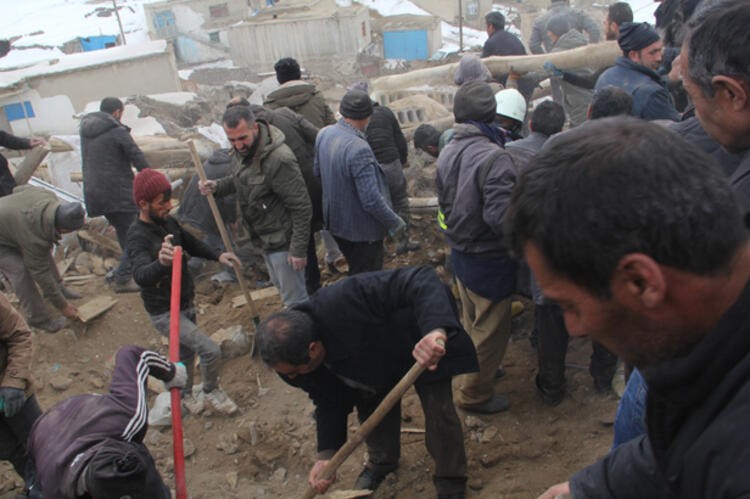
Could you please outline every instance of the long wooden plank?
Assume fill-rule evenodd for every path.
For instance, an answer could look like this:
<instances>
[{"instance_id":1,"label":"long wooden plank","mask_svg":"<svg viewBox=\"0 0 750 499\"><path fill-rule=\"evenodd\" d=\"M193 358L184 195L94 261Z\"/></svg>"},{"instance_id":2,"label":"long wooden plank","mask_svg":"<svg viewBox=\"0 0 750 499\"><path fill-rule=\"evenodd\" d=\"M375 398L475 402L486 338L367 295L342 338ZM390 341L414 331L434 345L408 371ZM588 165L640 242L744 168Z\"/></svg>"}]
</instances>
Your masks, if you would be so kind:
<instances>
[{"instance_id":1,"label":"long wooden plank","mask_svg":"<svg viewBox=\"0 0 750 499\"><path fill-rule=\"evenodd\" d=\"M95 298L78 308L78 318L84 323L85 323L103 314L104 313L117 303L117 300L109 296L102 295Z\"/></svg>"},{"instance_id":2,"label":"long wooden plank","mask_svg":"<svg viewBox=\"0 0 750 499\"><path fill-rule=\"evenodd\" d=\"M122 251L118 243L114 240L94 232L86 230L79 230L78 235L79 237L113 253L118 257L122 256Z\"/></svg>"}]
</instances>

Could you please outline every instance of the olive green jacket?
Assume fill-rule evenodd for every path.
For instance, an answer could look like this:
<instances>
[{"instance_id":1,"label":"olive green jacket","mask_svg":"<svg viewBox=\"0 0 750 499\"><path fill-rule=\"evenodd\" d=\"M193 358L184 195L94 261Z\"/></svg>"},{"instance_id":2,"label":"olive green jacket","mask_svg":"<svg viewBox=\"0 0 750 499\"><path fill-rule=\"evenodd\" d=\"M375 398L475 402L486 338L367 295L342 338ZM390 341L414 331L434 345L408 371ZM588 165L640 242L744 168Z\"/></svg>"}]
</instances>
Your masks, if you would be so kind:
<instances>
[{"instance_id":1,"label":"olive green jacket","mask_svg":"<svg viewBox=\"0 0 750 499\"><path fill-rule=\"evenodd\" d=\"M60 284L57 279L57 273L52 269L53 261L49 252L60 237L54 226L55 212L60 202L53 193L38 187L28 186L20 186L15 188L12 194L0 198L0 218L2 225L0 232L0 256L15 254L22 256L25 267L42 290L44 297L60 310L68 304L63 295Z\"/></svg>"},{"instance_id":2,"label":"olive green jacket","mask_svg":"<svg viewBox=\"0 0 750 499\"><path fill-rule=\"evenodd\" d=\"M250 232L252 243L266 253L289 251L292 256L300 258L305 257L310 233L310 222L312 214L312 206L304 180L292 150L284 142L285 138L282 131L258 119L260 132L257 139L259 143L252 158L242 158L236 151L232 151L232 174L217 181L215 194L220 197L227 194L236 193L242 217Z\"/></svg>"}]
</instances>

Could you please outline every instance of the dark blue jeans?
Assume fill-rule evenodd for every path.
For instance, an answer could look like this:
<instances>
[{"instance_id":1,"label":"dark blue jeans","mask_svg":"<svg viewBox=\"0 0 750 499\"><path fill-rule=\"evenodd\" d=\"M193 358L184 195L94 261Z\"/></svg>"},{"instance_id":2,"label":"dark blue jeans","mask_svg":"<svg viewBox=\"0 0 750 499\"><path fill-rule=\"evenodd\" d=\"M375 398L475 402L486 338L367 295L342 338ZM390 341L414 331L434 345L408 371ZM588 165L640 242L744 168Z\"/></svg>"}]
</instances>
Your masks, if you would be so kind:
<instances>
[{"instance_id":1,"label":"dark blue jeans","mask_svg":"<svg viewBox=\"0 0 750 499\"><path fill-rule=\"evenodd\" d=\"M614 438L612 449L637 437L646 433L645 421L646 401L648 390L646 383L638 369L633 369L617 409L614 425Z\"/></svg>"}]
</instances>

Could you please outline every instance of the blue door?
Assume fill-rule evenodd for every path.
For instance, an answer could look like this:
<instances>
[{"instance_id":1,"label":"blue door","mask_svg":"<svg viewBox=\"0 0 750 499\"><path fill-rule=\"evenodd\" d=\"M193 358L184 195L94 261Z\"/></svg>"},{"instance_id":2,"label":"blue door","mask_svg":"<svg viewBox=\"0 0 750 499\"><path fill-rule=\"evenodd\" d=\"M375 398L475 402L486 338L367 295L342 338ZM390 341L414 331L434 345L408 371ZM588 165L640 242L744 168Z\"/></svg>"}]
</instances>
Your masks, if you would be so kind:
<instances>
[{"instance_id":1,"label":"blue door","mask_svg":"<svg viewBox=\"0 0 750 499\"><path fill-rule=\"evenodd\" d=\"M426 60L428 57L428 48L427 31L423 30L411 30L409 31L398 31L386 32L383 34L384 46L384 58L389 59L420 60Z\"/></svg>"}]
</instances>

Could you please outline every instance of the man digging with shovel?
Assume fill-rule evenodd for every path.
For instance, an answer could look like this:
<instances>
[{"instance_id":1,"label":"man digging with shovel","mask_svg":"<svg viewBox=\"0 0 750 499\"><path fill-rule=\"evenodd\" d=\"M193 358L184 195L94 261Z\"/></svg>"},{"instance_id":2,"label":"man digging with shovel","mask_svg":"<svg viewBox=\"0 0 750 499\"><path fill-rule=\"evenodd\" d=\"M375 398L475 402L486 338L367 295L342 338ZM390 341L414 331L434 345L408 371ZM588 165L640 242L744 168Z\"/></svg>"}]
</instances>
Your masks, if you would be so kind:
<instances>
[{"instance_id":1,"label":"man digging with shovel","mask_svg":"<svg viewBox=\"0 0 750 499\"><path fill-rule=\"evenodd\" d=\"M347 416L356 406L360 424L372 414L386 395L407 372L415 360L428 368L414 383L425 415L425 441L428 451L435 461L433 480L440 499L459 499L464 497L466 480L466 459L462 429L453 404L451 385L451 376L479 370L476 355L471 340L458 321L455 301L432 268L424 266L360 274L321 289L306 302L268 317L259 325L256 342L264 362L274 369L286 383L306 391L314 403L317 426L317 459L309 474L309 483L318 493L324 493L334 480L321 479L321 472L334 454L347 439ZM397 403L367 437L368 462L356 481L355 488L375 490L387 475L398 467L400 451L400 404Z\"/></svg>"}]
</instances>

